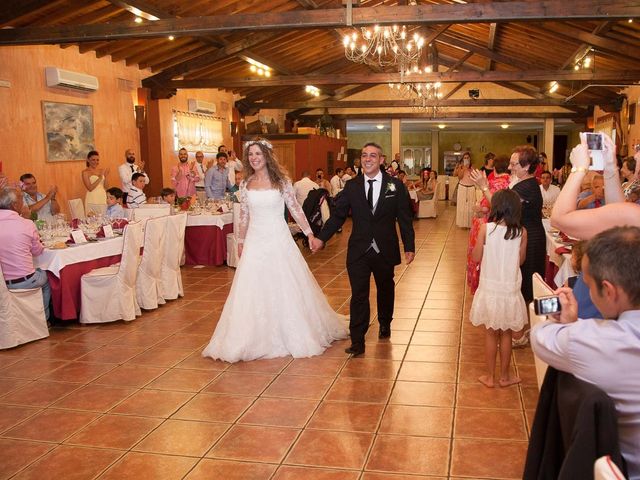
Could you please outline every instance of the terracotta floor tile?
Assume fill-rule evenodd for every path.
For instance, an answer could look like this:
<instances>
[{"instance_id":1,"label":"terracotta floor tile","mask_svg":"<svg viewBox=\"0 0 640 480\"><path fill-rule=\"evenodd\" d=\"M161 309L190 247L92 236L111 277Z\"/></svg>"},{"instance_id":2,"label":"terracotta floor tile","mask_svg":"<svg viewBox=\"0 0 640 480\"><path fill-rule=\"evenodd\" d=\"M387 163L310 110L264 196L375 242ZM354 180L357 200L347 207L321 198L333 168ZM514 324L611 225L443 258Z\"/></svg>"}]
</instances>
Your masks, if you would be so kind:
<instances>
[{"instance_id":1,"label":"terracotta floor tile","mask_svg":"<svg viewBox=\"0 0 640 480\"><path fill-rule=\"evenodd\" d=\"M164 368L136 365L125 364L117 367L94 381L94 383L103 385L126 386L139 388L147 384L165 372Z\"/></svg>"},{"instance_id":2,"label":"terracotta floor tile","mask_svg":"<svg viewBox=\"0 0 640 480\"><path fill-rule=\"evenodd\" d=\"M428 475L446 475L448 471L450 440L441 438L378 435L377 437L365 469L374 471Z\"/></svg>"},{"instance_id":3,"label":"terracotta floor tile","mask_svg":"<svg viewBox=\"0 0 640 480\"><path fill-rule=\"evenodd\" d=\"M521 379L523 386L538 386L537 379L536 371L534 365L517 365L517 374Z\"/></svg>"},{"instance_id":4,"label":"terracotta floor tile","mask_svg":"<svg viewBox=\"0 0 640 480\"><path fill-rule=\"evenodd\" d=\"M13 478L17 480L41 480L47 478L56 478L68 480L83 480L95 477L108 466L122 455L121 451L112 450L94 449L61 445L33 464Z\"/></svg>"},{"instance_id":5,"label":"terracotta floor tile","mask_svg":"<svg viewBox=\"0 0 640 480\"><path fill-rule=\"evenodd\" d=\"M527 409L535 409L537 405L539 396L539 390L537 386L533 387L534 386L520 386L524 402L524 407Z\"/></svg>"},{"instance_id":6,"label":"terracotta floor tile","mask_svg":"<svg viewBox=\"0 0 640 480\"><path fill-rule=\"evenodd\" d=\"M75 390L80 386L78 384L74 384L58 382L53 382L37 380L13 391L1 398L3 403L44 407L48 406Z\"/></svg>"},{"instance_id":7,"label":"terracotta floor tile","mask_svg":"<svg viewBox=\"0 0 640 480\"><path fill-rule=\"evenodd\" d=\"M460 320L438 320L432 319L430 320L419 320L416 325L416 331L421 332L433 332L454 333L456 334L460 332Z\"/></svg>"},{"instance_id":8,"label":"terracotta floor tile","mask_svg":"<svg viewBox=\"0 0 640 480\"><path fill-rule=\"evenodd\" d=\"M17 378L0 378L0 392L0 397L29 383L30 383L30 380Z\"/></svg>"},{"instance_id":9,"label":"terracotta floor tile","mask_svg":"<svg viewBox=\"0 0 640 480\"><path fill-rule=\"evenodd\" d=\"M371 403L385 403L389 397L393 385L392 381L362 379L354 378L339 377L328 392L326 400L337 401L370 402Z\"/></svg>"},{"instance_id":10,"label":"terracotta floor tile","mask_svg":"<svg viewBox=\"0 0 640 480\"><path fill-rule=\"evenodd\" d=\"M326 377L296 376L281 374L264 392L262 396L275 397L312 399L313 400L322 398L334 379Z\"/></svg>"},{"instance_id":11,"label":"terracotta floor tile","mask_svg":"<svg viewBox=\"0 0 640 480\"><path fill-rule=\"evenodd\" d=\"M366 358L369 359L397 360L401 360L403 359L408 346L405 344L396 344L389 342L378 340L376 333L375 335L375 339L366 342Z\"/></svg>"},{"instance_id":12,"label":"terracotta floor tile","mask_svg":"<svg viewBox=\"0 0 640 480\"><path fill-rule=\"evenodd\" d=\"M225 362L217 361L207 357L203 357L199 351L196 351L176 366L176 368L187 369L193 369L211 371L223 371L229 368L230 364Z\"/></svg>"},{"instance_id":13,"label":"terracotta floor tile","mask_svg":"<svg viewBox=\"0 0 640 480\"><path fill-rule=\"evenodd\" d=\"M201 393L198 394L188 402L177 412L171 417L176 419L217 422L234 422L253 402L255 398L247 397Z\"/></svg>"},{"instance_id":14,"label":"terracotta floor tile","mask_svg":"<svg viewBox=\"0 0 640 480\"><path fill-rule=\"evenodd\" d=\"M184 369L174 368L169 370L145 387L149 389L167 390L191 392L197 392L201 390L220 374L218 371L204 371Z\"/></svg>"},{"instance_id":15,"label":"terracotta floor tile","mask_svg":"<svg viewBox=\"0 0 640 480\"><path fill-rule=\"evenodd\" d=\"M27 359L19 360L4 369L0 370L0 378L13 378L36 379L69 363L68 361L64 360L51 359L47 358L36 361L28 357Z\"/></svg>"},{"instance_id":16,"label":"terracotta floor tile","mask_svg":"<svg viewBox=\"0 0 640 480\"><path fill-rule=\"evenodd\" d=\"M479 383L474 384L459 384L457 395L457 407L470 407L495 409L513 409L517 410L522 408L518 388L489 388Z\"/></svg>"},{"instance_id":17,"label":"terracotta floor tile","mask_svg":"<svg viewBox=\"0 0 640 480\"><path fill-rule=\"evenodd\" d=\"M320 376L335 377L339 371L344 365L346 361L346 356L342 358L331 357L331 358L318 357L294 359L287 367L284 371L284 374L310 376Z\"/></svg>"},{"instance_id":18,"label":"terracotta floor tile","mask_svg":"<svg viewBox=\"0 0 640 480\"><path fill-rule=\"evenodd\" d=\"M493 477L518 479L522 478L527 446L527 442L504 441L477 439L455 439L453 443L451 469L451 476L490 478ZM499 467L495 462L499 459Z\"/></svg>"},{"instance_id":19,"label":"terracotta floor tile","mask_svg":"<svg viewBox=\"0 0 640 480\"><path fill-rule=\"evenodd\" d=\"M461 347L460 357L460 361L466 363L483 363L485 360L485 353L483 345L465 345Z\"/></svg>"},{"instance_id":20,"label":"terracotta floor tile","mask_svg":"<svg viewBox=\"0 0 640 480\"><path fill-rule=\"evenodd\" d=\"M484 363L460 363L459 366L458 383L464 383L479 384L478 377L486 374L486 368ZM496 366L496 373L495 378L499 378L499 368L500 367ZM515 370L513 366L511 366L511 370L515 376ZM516 387L508 387L511 388L518 388Z\"/></svg>"},{"instance_id":21,"label":"terracotta floor tile","mask_svg":"<svg viewBox=\"0 0 640 480\"><path fill-rule=\"evenodd\" d=\"M28 465L55 447L55 444L40 443L2 438L0 438L0 450L2 453L2 461L0 461L0 478L7 479L24 467Z\"/></svg>"},{"instance_id":22,"label":"terracotta floor tile","mask_svg":"<svg viewBox=\"0 0 640 480\"><path fill-rule=\"evenodd\" d=\"M227 480L269 480L277 467L277 465L258 463L239 462L205 458L199 462L193 470L185 478L185 480L212 480L217 478Z\"/></svg>"},{"instance_id":23,"label":"terracotta floor tile","mask_svg":"<svg viewBox=\"0 0 640 480\"><path fill-rule=\"evenodd\" d=\"M6 405L2 405L0 408L0 432L8 429L39 412L41 409L35 408Z\"/></svg>"},{"instance_id":24,"label":"terracotta floor tile","mask_svg":"<svg viewBox=\"0 0 640 480\"><path fill-rule=\"evenodd\" d=\"M153 333L147 332L135 331L114 340L110 345L119 345L133 347L149 347L158 343L166 339L169 335L165 333Z\"/></svg>"},{"instance_id":25,"label":"terracotta floor tile","mask_svg":"<svg viewBox=\"0 0 640 480\"><path fill-rule=\"evenodd\" d=\"M149 479L178 480L183 478L193 467L197 463L197 458L160 455L134 452L129 452L126 455L99 477L99 480L130 480Z\"/></svg>"},{"instance_id":26,"label":"terracotta floor tile","mask_svg":"<svg viewBox=\"0 0 640 480\"><path fill-rule=\"evenodd\" d=\"M460 339L460 335L456 333L440 332L435 332L415 331L411 340L411 346L418 345L449 346L458 346Z\"/></svg>"},{"instance_id":27,"label":"terracotta floor tile","mask_svg":"<svg viewBox=\"0 0 640 480\"><path fill-rule=\"evenodd\" d=\"M113 369L115 365L109 364L98 364L79 362L77 361L61 367L49 373L42 376L41 379L46 380L67 382L74 383L87 383L95 379Z\"/></svg>"},{"instance_id":28,"label":"terracotta floor tile","mask_svg":"<svg viewBox=\"0 0 640 480\"><path fill-rule=\"evenodd\" d=\"M62 410L46 409L23 422L19 425L3 433L5 437L37 441L60 442L97 418L97 414L86 412L78 412Z\"/></svg>"},{"instance_id":29,"label":"terracotta floor tile","mask_svg":"<svg viewBox=\"0 0 640 480\"><path fill-rule=\"evenodd\" d=\"M375 432L377 428L385 405L369 403L343 402L323 402L313 416L307 427L315 429L358 432Z\"/></svg>"},{"instance_id":30,"label":"terracotta floor tile","mask_svg":"<svg viewBox=\"0 0 640 480\"><path fill-rule=\"evenodd\" d=\"M185 349L198 350L205 347L209 341L211 337L210 335L192 334L177 334L169 337L165 340L156 345L159 348L168 348Z\"/></svg>"},{"instance_id":31,"label":"terracotta floor tile","mask_svg":"<svg viewBox=\"0 0 640 480\"><path fill-rule=\"evenodd\" d=\"M446 480L448 477L437 477L431 476L413 475L393 474L383 473L369 472L365 472L361 478L361 480ZM466 480L474 480L472 479L463 479Z\"/></svg>"},{"instance_id":32,"label":"terracotta floor tile","mask_svg":"<svg viewBox=\"0 0 640 480\"><path fill-rule=\"evenodd\" d=\"M458 358L458 347L448 346L432 346L410 345L407 350L407 354L405 358L406 361L433 362L456 363Z\"/></svg>"},{"instance_id":33,"label":"terracotta floor tile","mask_svg":"<svg viewBox=\"0 0 640 480\"><path fill-rule=\"evenodd\" d=\"M171 349L156 347L152 347L128 361L127 364L152 366L159 367L173 367L188 357L192 352L192 350L187 350Z\"/></svg>"},{"instance_id":34,"label":"terracotta floor tile","mask_svg":"<svg viewBox=\"0 0 640 480\"><path fill-rule=\"evenodd\" d=\"M237 425L230 429L218 443L205 456L212 458L266 462L280 462L298 435L300 430L290 428Z\"/></svg>"},{"instance_id":35,"label":"terracotta floor tile","mask_svg":"<svg viewBox=\"0 0 640 480\"><path fill-rule=\"evenodd\" d=\"M360 469L364 464L366 456L373 440L373 435L366 433L338 432L318 430L304 430L300 437L286 459L285 463L291 464L352 469Z\"/></svg>"},{"instance_id":36,"label":"terracotta floor tile","mask_svg":"<svg viewBox=\"0 0 640 480\"><path fill-rule=\"evenodd\" d=\"M302 428L311 416L319 403L315 400L292 399L278 398L259 398L238 421L239 424L251 424L277 426Z\"/></svg>"},{"instance_id":37,"label":"terracotta floor tile","mask_svg":"<svg viewBox=\"0 0 640 480\"><path fill-rule=\"evenodd\" d=\"M347 363L339 376L346 378L381 379L387 380L395 378L402 362L382 359L358 358L351 358Z\"/></svg>"},{"instance_id":38,"label":"terracotta floor tile","mask_svg":"<svg viewBox=\"0 0 640 480\"><path fill-rule=\"evenodd\" d=\"M168 418L193 397L193 393L155 390L148 390L144 389L138 391L123 401L111 410L111 413L158 417Z\"/></svg>"},{"instance_id":39,"label":"terracotta floor tile","mask_svg":"<svg viewBox=\"0 0 640 480\"><path fill-rule=\"evenodd\" d=\"M65 443L70 444L97 447L119 449L129 449L160 424L163 420L152 418L115 415L104 415L67 440Z\"/></svg>"},{"instance_id":40,"label":"terracotta floor tile","mask_svg":"<svg viewBox=\"0 0 640 480\"><path fill-rule=\"evenodd\" d=\"M408 381L433 382L442 382L455 383L457 364L453 363L414 362L404 362L401 368L398 376L398 380Z\"/></svg>"},{"instance_id":41,"label":"terracotta floor tile","mask_svg":"<svg viewBox=\"0 0 640 480\"><path fill-rule=\"evenodd\" d=\"M453 418L453 408L448 408L417 406L396 405L388 405L383 416L379 431L380 434L391 434L421 436L449 437L451 433Z\"/></svg>"},{"instance_id":42,"label":"terracotta floor tile","mask_svg":"<svg viewBox=\"0 0 640 480\"><path fill-rule=\"evenodd\" d=\"M82 387L63 398L53 405L55 408L59 408L77 410L85 410L99 412L103 413L109 410L118 403L129 396L137 390L126 387L116 387L91 384Z\"/></svg>"},{"instance_id":43,"label":"terracotta floor tile","mask_svg":"<svg viewBox=\"0 0 640 480\"><path fill-rule=\"evenodd\" d=\"M461 311L458 309L434 309L426 307L422 311L419 318L421 320L440 320L459 321L461 317ZM442 280L438 277L438 284Z\"/></svg>"},{"instance_id":44,"label":"terracotta floor tile","mask_svg":"<svg viewBox=\"0 0 640 480\"><path fill-rule=\"evenodd\" d=\"M65 339L65 342L72 343L78 343L97 346L106 345L118 338L123 336L127 333L124 331L120 331L100 330L89 326L84 329L72 331L74 334L67 339Z\"/></svg>"},{"instance_id":45,"label":"terracotta floor tile","mask_svg":"<svg viewBox=\"0 0 640 480\"><path fill-rule=\"evenodd\" d=\"M121 364L132 358L145 350L145 347L138 347L115 345L105 345L85 355L79 359L80 361L96 363L104 363Z\"/></svg>"},{"instance_id":46,"label":"terracotta floor tile","mask_svg":"<svg viewBox=\"0 0 640 480\"><path fill-rule=\"evenodd\" d=\"M256 360L249 362L240 362L233 364L229 367L229 370L234 372L255 373L268 373L275 374L279 373L292 361L292 357L283 357L279 358L262 360Z\"/></svg>"},{"instance_id":47,"label":"terracotta floor tile","mask_svg":"<svg viewBox=\"0 0 640 480\"><path fill-rule=\"evenodd\" d=\"M93 345L78 344L70 343L59 343L57 344L50 344L48 348L37 351L33 356L35 358L44 358L60 360L74 360L79 358L96 349L97 347Z\"/></svg>"},{"instance_id":48,"label":"terracotta floor tile","mask_svg":"<svg viewBox=\"0 0 640 480\"><path fill-rule=\"evenodd\" d=\"M258 396L274 379L276 375L266 374L251 374L228 371L222 373L204 389L205 392L214 393L243 395Z\"/></svg>"},{"instance_id":49,"label":"terracotta floor tile","mask_svg":"<svg viewBox=\"0 0 640 480\"><path fill-rule=\"evenodd\" d=\"M308 480L358 480L359 476L359 472L355 471L338 470L332 469L333 470L311 467L290 466L284 465L278 469L272 480L297 480L301 479Z\"/></svg>"},{"instance_id":50,"label":"terracotta floor tile","mask_svg":"<svg viewBox=\"0 0 640 480\"><path fill-rule=\"evenodd\" d=\"M395 385L389 401L390 404L411 405L418 405L442 407L451 407L454 405L455 393L455 385L444 383L416 382L398 381Z\"/></svg>"},{"instance_id":51,"label":"terracotta floor tile","mask_svg":"<svg viewBox=\"0 0 640 480\"><path fill-rule=\"evenodd\" d=\"M230 424L200 422L177 420L168 420L135 446L133 450L138 451L163 454L202 457L227 430Z\"/></svg>"},{"instance_id":52,"label":"terracotta floor tile","mask_svg":"<svg viewBox=\"0 0 640 480\"><path fill-rule=\"evenodd\" d=\"M454 435L456 438L463 437L503 439L522 440L526 440L526 433L523 414L522 411L514 410L487 410L479 409L460 408L456 409L455 431Z\"/></svg>"}]
</instances>

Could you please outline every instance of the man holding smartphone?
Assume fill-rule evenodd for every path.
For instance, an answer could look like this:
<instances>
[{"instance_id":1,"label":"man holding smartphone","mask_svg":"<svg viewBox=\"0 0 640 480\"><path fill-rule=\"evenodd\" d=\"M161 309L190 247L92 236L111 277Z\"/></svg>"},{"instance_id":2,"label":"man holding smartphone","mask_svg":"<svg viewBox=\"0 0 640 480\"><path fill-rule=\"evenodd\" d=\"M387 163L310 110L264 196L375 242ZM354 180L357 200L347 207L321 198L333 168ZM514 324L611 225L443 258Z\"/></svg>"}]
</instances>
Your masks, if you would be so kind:
<instances>
[{"instance_id":1,"label":"man holding smartphone","mask_svg":"<svg viewBox=\"0 0 640 480\"><path fill-rule=\"evenodd\" d=\"M640 250L640 228L627 226L612 228L596 235L588 242L582 262L583 275L594 304L602 313L605 320L587 319L578 319L576 299L568 287L556 290L562 309L555 319L542 322L532 329L530 337L533 350L537 357L549 365L595 385L602 390L613 400L617 411L620 449L627 463L630 479L640 479L640 369L632 366L640 363Z\"/></svg>"}]
</instances>

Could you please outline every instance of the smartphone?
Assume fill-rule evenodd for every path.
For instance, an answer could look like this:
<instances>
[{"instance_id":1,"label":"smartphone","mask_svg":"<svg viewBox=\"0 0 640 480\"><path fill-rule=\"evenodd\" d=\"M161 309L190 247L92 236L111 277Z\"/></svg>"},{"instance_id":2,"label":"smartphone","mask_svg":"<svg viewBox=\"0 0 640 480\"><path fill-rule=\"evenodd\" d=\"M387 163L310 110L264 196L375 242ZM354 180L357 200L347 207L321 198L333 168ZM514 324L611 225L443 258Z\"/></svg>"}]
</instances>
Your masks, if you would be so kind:
<instances>
[{"instance_id":1,"label":"smartphone","mask_svg":"<svg viewBox=\"0 0 640 480\"><path fill-rule=\"evenodd\" d=\"M554 295L547 296L539 297L534 299L534 310L537 315L548 315L558 313L561 311L561 307L559 297Z\"/></svg>"},{"instance_id":2,"label":"smartphone","mask_svg":"<svg viewBox=\"0 0 640 480\"><path fill-rule=\"evenodd\" d=\"M604 170L604 158L603 154L604 144L604 139L602 133L594 133L586 132L584 134L585 138L589 151L591 159L591 163L588 170L595 170L600 171Z\"/></svg>"}]
</instances>

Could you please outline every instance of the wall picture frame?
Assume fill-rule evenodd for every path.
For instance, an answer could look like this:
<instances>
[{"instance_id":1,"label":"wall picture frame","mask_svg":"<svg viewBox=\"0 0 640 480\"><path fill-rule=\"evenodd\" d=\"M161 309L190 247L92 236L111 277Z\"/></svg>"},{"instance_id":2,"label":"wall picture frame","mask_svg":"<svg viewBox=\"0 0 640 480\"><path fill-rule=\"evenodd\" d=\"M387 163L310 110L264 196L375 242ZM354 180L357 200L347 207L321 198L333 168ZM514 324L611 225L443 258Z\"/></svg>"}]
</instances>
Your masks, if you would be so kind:
<instances>
[{"instance_id":1,"label":"wall picture frame","mask_svg":"<svg viewBox=\"0 0 640 480\"><path fill-rule=\"evenodd\" d=\"M92 105L77 104L46 101L42 101L43 121L45 140L45 158L47 162L57 162L86 160L87 153L95 148L95 135Z\"/></svg>"}]
</instances>

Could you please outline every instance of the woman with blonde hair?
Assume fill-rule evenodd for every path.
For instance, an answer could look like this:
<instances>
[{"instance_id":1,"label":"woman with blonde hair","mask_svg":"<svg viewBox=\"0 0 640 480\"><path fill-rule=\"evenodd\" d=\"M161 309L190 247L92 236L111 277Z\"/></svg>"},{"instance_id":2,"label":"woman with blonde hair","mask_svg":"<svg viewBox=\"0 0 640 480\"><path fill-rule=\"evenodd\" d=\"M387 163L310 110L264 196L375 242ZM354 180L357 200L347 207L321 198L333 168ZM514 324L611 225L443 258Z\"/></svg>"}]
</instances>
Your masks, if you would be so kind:
<instances>
[{"instance_id":1,"label":"woman with blonde hair","mask_svg":"<svg viewBox=\"0 0 640 480\"><path fill-rule=\"evenodd\" d=\"M259 139L245 144L243 162L246 179L240 184L239 195L241 205L238 252L240 259L228 297L210 343L203 352L204 356L231 362L287 356L308 357L321 354L333 341L347 337L347 325L344 318L332 309L292 237L283 215L285 203L298 225L310 241L314 239L313 233L299 203L288 175L275 156L272 145L266 140Z\"/></svg>"}]
</instances>

